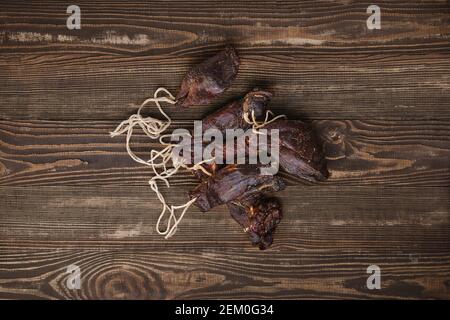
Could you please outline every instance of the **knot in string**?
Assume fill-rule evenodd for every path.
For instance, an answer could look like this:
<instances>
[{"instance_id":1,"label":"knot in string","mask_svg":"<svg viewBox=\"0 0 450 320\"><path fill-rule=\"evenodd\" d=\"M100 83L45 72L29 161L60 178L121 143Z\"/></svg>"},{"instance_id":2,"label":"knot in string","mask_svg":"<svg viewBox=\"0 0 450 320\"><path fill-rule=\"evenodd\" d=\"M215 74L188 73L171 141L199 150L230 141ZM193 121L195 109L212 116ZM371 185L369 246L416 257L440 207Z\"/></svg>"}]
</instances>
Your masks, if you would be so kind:
<instances>
[{"instance_id":1,"label":"knot in string","mask_svg":"<svg viewBox=\"0 0 450 320\"><path fill-rule=\"evenodd\" d=\"M266 113L264 121L260 122L257 121L255 116L255 112L253 109L251 112L251 119L249 119L249 115L247 111L243 114L243 118L245 122L251 125L252 125L252 132L256 134L264 134L258 130L262 128L268 124L273 122L281 118L286 118L286 116L284 115L279 115L269 120L270 115L271 116L275 116L273 112L269 110L266 111Z\"/></svg>"}]
</instances>

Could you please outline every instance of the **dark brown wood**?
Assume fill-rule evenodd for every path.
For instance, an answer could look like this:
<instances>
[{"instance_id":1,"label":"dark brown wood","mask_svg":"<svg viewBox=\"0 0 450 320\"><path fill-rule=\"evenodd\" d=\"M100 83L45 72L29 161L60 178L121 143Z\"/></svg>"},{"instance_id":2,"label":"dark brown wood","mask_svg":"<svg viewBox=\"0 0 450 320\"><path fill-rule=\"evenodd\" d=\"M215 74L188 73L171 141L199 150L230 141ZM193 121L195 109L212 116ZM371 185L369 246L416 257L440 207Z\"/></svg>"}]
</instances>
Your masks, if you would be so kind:
<instances>
[{"instance_id":1,"label":"dark brown wood","mask_svg":"<svg viewBox=\"0 0 450 320\"><path fill-rule=\"evenodd\" d=\"M352 298L450 299L450 8L447 0L415 1L377 1L382 13L382 30L366 29L366 8L373 2L348 0L330 1L217 1L211 0L177 1L76 1L82 11L82 30L66 29L67 3L59 1L20 1L0 1L0 298L64 299L285 298ZM279 195L286 215L276 232L274 246L263 252L253 247L223 206L205 214L190 208L176 235L166 242L154 229L160 205L147 184L151 171L133 162L125 152L124 137L110 138L107 133L136 110L136 106L164 85L175 94L185 73L192 66L229 44L235 45L242 62L238 76L230 90L207 106L178 111L172 105L165 108L175 122L171 129L189 126L215 109L256 86L276 94L270 107L277 113L312 122L324 143L332 177L328 182L312 185L287 176L289 187ZM196 179L184 171L172 179L173 188L162 190L172 203L182 203ZM68 290L66 269L71 263L82 267L82 290ZM366 289L367 266L380 265L382 274L382 290ZM132 143L140 155L153 146L140 132Z\"/></svg>"},{"instance_id":2,"label":"dark brown wood","mask_svg":"<svg viewBox=\"0 0 450 320\"><path fill-rule=\"evenodd\" d=\"M2 29L0 33L0 92L2 99L0 114L3 118L50 119L122 119L128 104L139 103L159 86L164 86L176 93L183 76L190 66L223 48L228 42L235 45L243 61L237 80L226 94L208 107L175 113L173 107L169 109L175 119L201 118L234 96L242 95L255 85L274 91L274 109L295 118L348 119L392 118L401 119L449 119L450 57L450 15L447 1L378 1L383 13L382 30L366 30L366 8L373 2L361 1L194 1L143 1L120 3L111 0L102 2L77 1L82 10L82 30L66 29L66 2L1 1L0 8Z\"/></svg>"},{"instance_id":3,"label":"dark brown wood","mask_svg":"<svg viewBox=\"0 0 450 320\"><path fill-rule=\"evenodd\" d=\"M108 132L114 129L118 122L102 121L0 121L0 185L26 186L31 185L73 185L77 184L92 185L118 184L123 185L144 185L152 173L151 169L134 162L126 153L124 136L110 138ZM379 121L375 120L359 121L336 121L324 120L312 122L323 141L331 175L326 184L367 185L377 184L400 185L449 186L450 168L450 121ZM151 143L147 137L137 131L137 137L133 140L132 147L142 157L148 156L148 149L160 147L158 143ZM188 184L193 185L197 180L188 172L184 170L172 179L173 186ZM173 128L183 127L192 128L192 121L175 122ZM301 180L288 177L292 183L300 183Z\"/></svg>"},{"instance_id":4,"label":"dark brown wood","mask_svg":"<svg viewBox=\"0 0 450 320\"><path fill-rule=\"evenodd\" d=\"M245 235L231 218L224 207L218 207L206 215L193 208L183 221L176 235L167 242L155 233L154 227L159 211L159 204L146 187L31 187L27 188L1 187L2 227L0 231L0 298L225 298L449 298L448 281L450 274L450 222L448 218L448 188L406 188L301 186L291 187L279 194L285 210L285 217L276 232L275 242L272 248L263 252L251 247ZM374 263L381 267L383 290L368 291L365 286L367 277L366 268ZM82 290L67 290L65 282L67 278L66 269L71 263L81 267L83 278ZM177 202L184 201L179 192L169 194L172 201Z\"/></svg>"}]
</instances>

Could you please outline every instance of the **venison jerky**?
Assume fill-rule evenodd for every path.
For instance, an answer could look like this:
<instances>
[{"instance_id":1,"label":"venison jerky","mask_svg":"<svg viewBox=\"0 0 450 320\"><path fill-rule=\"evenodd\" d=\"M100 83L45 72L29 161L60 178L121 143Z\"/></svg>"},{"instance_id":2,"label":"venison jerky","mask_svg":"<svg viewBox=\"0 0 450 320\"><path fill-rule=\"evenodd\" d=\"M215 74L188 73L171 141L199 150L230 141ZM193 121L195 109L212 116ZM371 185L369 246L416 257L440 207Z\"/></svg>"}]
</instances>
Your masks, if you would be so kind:
<instances>
[{"instance_id":1,"label":"venison jerky","mask_svg":"<svg viewBox=\"0 0 450 320\"><path fill-rule=\"evenodd\" d=\"M249 92L241 99L236 100L230 103L206 117L202 121L202 132L212 129L219 130L224 136L227 129L241 129L246 130L251 128L251 125L246 122L243 118L243 113L253 111L256 119L261 120L264 118L267 110L267 106L273 96L270 92L261 90L255 88L254 90ZM209 172L213 172L222 167L222 164L216 164L215 161L201 165ZM208 177L202 170L194 170L194 175L201 180L202 180ZM194 146L192 141L191 149L192 151L192 160L194 157ZM223 151L223 159L225 159L225 147ZM206 146L207 143L203 143L203 147Z\"/></svg>"},{"instance_id":2,"label":"venison jerky","mask_svg":"<svg viewBox=\"0 0 450 320\"><path fill-rule=\"evenodd\" d=\"M312 182L323 181L329 177L326 160L322 151L322 148L317 139L311 126L301 121L289 120L277 120L263 127L268 130L270 136L271 129L275 129L279 130L279 165L285 171L295 176ZM221 167L213 163L203 166L211 172ZM271 140L269 136L267 145L259 145L260 148L270 148ZM248 157L248 141L246 138L245 152L246 160ZM223 158L225 160L227 149L222 150ZM236 144L233 149L236 158L237 150Z\"/></svg>"},{"instance_id":3,"label":"venison jerky","mask_svg":"<svg viewBox=\"0 0 450 320\"><path fill-rule=\"evenodd\" d=\"M279 161L280 167L289 173L297 177L313 182L326 180L329 176L326 161L320 145L311 126L301 121L293 120L286 120L277 120L265 126L264 129L268 129L269 135L271 129L279 129L279 141L280 145L279 154Z\"/></svg>"},{"instance_id":4,"label":"venison jerky","mask_svg":"<svg viewBox=\"0 0 450 320\"><path fill-rule=\"evenodd\" d=\"M232 47L228 47L214 56L191 68L185 76L182 81L180 90L176 98L177 99L176 106L186 108L192 105L203 105L207 104L218 95L226 90L237 76L240 61L235 51Z\"/></svg>"},{"instance_id":5,"label":"venison jerky","mask_svg":"<svg viewBox=\"0 0 450 320\"><path fill-rule=\"evenodd\" d=\"M267 106L273 96L270 92L255 88L255 89L249 92L241 99L236 100L223 107L217 111L209 115L202 120L203 131L210 129L216 129L224 133L226 129L237 129L239 128L245 130L251 128L251 124L249 124L244 120L243 116L246 112L250 113L253 111L257 120L263 120L267 110Z\"/></svg>"},{"instance_id":6,"label":"venison jerky","mask_svg":"<svg viewBox=\"0 0 450 320\"><path fill-rule=\"evenodd\" d=\"M203 213L215 207L237 199L237 200L254 197L258 194L268 192L274 192L283 190L286 186L281 177L274 175L260 175L260 166L254 165L236 165L232 164L224 167L202 182L194 189L189 194L190 199L198 198L194 203Z\"/></svg>"},{"instance_id":7,"label":"venison jerky","mask_svg":"<svg viewBox=\"0 0 450 320\"><path fill-rule=\"evenodd\" d=\"M277 199L273 198L267 198L260 194L245 201L233 201L227 204L231 216L243 229L245 233L247 233L253 245L257 246L262 250L266 249L273 243L273 234L282 217L281 203Z\"/></svg>"}]
</instances>

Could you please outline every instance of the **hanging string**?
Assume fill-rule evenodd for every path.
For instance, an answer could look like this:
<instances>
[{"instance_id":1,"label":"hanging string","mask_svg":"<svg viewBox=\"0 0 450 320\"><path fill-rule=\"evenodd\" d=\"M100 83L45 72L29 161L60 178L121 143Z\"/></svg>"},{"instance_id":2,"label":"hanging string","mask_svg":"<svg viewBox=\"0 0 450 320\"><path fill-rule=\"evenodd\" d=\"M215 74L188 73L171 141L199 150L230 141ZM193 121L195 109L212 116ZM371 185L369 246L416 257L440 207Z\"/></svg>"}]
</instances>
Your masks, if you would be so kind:
<instances>
[{"instance_id":1,"label":"hanging string","mask_svg":"<svg viewBox=\"0 0 450 320\"><path fill-rule=\"evenodd\" d=\"M256 119L254 110L252 110L251 113L251 119L249 119L249 115L247 111L243 114L243 118L245 122L251 125L252 125L252 132L256 134L264 134L258 130L258 129L262 128L268 124L269 124L281 118L286 118L286 115L279 115L269 120L269 116L274 116L274 113L272 111L268 110L266 112L265 118L263 122L258 122Z\"/></svg>"},{"instance_id":2,"label":"hanging string","mask_svg":"<svg viewBox=\"0 0 450 320\"><path fill-rule=\"evenodd\" d=\"M171 104L176 104L175 98L166 88L158 88L155 92L153 98L146 99L141 105L135 114L131 115L127 120L121 122L114 131L110 132L110 136L113 137L120 135L126 132L126 148L127 152L132 159L137 162L151 167L153 171L154 175L148 182L151 188L156 194L163 207L156 224L156 230L158 234L162 235L167 239L174 235L180 222L188 209L197 199L193 199L180 206L168 205L162 193L159 191L158 180L162 181L169 189L170 185L168 178L177 173L180 168L184 168L188 170L200 170L206 174L211 175L202 164L214 160L214 158L201 161L190 166L185 163L184 159L175 158L172 151L177 144L167 143L162 140L168 137L173 137L173 134L161 134L171 125L171 119L163 110L160 103L165 102ZM136 155L130 148L130 142L133 132L135 126L139 126L147 136L154 140L159 138L160 143L165 146L161 151L150 150L150 160L144 160ZM166 121L150 117L143 117L141 114L142 109L150 102L155 103L160 113L165 117ZM165 230L161 230L160 225L164 219L167 213L168 216ZM176 216L175 210L183 209L179 217ZM159 96L160 92L164 93L168 96ZM167 166L172 162L172 167Z\"/></svg>"},{"instance_id":3,"label":"hanging string","mask_svg":"<svg viewBox=\"0 0 450 320\"><path fill-rule=\"evenodd\" d=\"M180 206L168 205L163 195L159 190L158 181L162 181L170 189L170 184L168 178L176 174L180 168L191 170L200 170L207 175L212 175L205 169L204 164L214 160L214 158L204 160L189 166L185 163L184 159L179 159L173 156L173 148L177 145L170 143L164 142L163 139L169 137L173 137L173 134L163 134L172 123L171 119L163 110L161 104L163 102L171 104L176 104L176 99L167 89L160 87L155 92L153 98L146 99L140 106L136 113L120 123L114 131L110 132L110 136L113 137L120 135L126 132L126 148L127 152L132 159L137 162L151 167L153 171L154 175L148 182L151 188L157 196L163 207L156 223L156 230L158 234L162 235L167 239L175 234L178 226L188 209L197 199L193 199ZM147 136L153 140L158 139L161 144L165 146L162 150L158 151L153 149L150 152L150 159L145 160L137 156L130 148L130 142L135 126L139 126ZM263 134L258 130L280 118L285 118L285 115L279 115L269 120L269 116L274 116L273 112L267 111L263 122L257 122L254 111L252 110L250 119L248 113L244 113L243 117L245 122L252 125L252 131L257 134ZM155 103L159 111L166 120L162 120L148 116L144 118L141 114L142 109L151 102ZM160 225L168 213L168 216L165 229L161 230ZM183 209L180 216L176 217L175 210ZM167 96L158 96L162 91Z\"/></svg>"}]
</instances>

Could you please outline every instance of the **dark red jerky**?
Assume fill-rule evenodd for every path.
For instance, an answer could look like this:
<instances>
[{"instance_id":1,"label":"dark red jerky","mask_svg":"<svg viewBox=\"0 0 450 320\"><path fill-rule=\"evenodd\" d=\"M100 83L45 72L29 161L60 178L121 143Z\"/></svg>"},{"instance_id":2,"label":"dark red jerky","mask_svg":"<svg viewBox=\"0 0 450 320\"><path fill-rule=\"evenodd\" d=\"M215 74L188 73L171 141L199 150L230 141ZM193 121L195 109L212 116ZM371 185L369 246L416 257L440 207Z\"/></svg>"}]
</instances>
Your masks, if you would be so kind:
<instances>
[{"instance_id":1,"label":"dark red jerky","mask_svg":"<svg viewBox=\"0 0 450 320\"><path fill-rule=\"evenodd\" d=\"M202 131L204 132L209 129L217 129L225 135L226 129L241 129L246 130L251 128L251 124L249 124L243 119L244 112L254 112L255 117L258 121L264 119L267 110L267 106L273 96L270 92L256 89L254 90L248 93L241 99L232 102L206 117L202 121ZM214 172L223 166L213 163L206 163L202 166L209 172ZM195 176L202 180L208 177L202 170L196 170L194 173ZM194 150L193 144L190 150Z\"/></svg>"},{"instance_id":2,"label":"dark red jerky","mask_svg":"<svg viewBox=\"0 0 450 320\"><path fill-rule=\"evenodd\" d=\"M286 186L282 178L272 175L260 175L260 166L254 165L236 165L232 164L222 168L199 185L189 193L190 199L197 198L195 204L201 211L205 212L215 207L237 199L251 198L260 193L265 192L274 192L283 190Z\"/></svg>"},{"instance_id":3,"label":"dark red jerky","mask_svg":"<svg viewBox=\"0 0 450 320\"><path fill-rule=\"evenodd\" d=\"M326 180L329 176L326 161L321 147L311 126L301 121L291 120L277 120L263 127L268 130L275 129L279 129L280 147L279 151L280 161L280 167L290 174L313 182Z\"/></svg>"},{"instance_id":4,"label":"dark red jerky","mask_svg":"<svg viewBox=\"0 0 450 320\"><path fill-rule=\"evenodd\" d=\"M266 198L260 194L249 201L235 202L234 201L227 204L230 214L236 222L238 222L248 235L253 245L257 246L262 250L266 249L273 243L273 233L280 222L282 218L282 212L281 205L277 199L273 198Z\"/></svg>"},{"instance_id":5,"label":"dark red jerky","mask_svg":"<svg viewBox=\"0 0 450 320\"><path fill-rule=\"evenodd\" d=\"M191 68L185 76L182 81L180 90L176 98L177 99L176 106L186 108L192 105L203 105L207 104L218 95L226 90L231 84L237 76L240 61L235 51L232 47L228 47L214 56Z\"/></svg>"},{"instance_id":6,"label":"dark red jerky","mask_svg":"<svg viewBox=\"0 0 450 320\"><path fill-rule=\"evenodd\" d=\"M267 106L273 96L270 92L256 89L248 93L241 99L232 102L215 112L209 115L202 120L203 131L210 129L217 129L224 134L226 129L243 129L245 130L251 128L251 124L248 124L243 117L245 111L250 113L253 111L257 120L263 120L267 110Z\"/></svg>"},{"instance_id":7,"label":"dark red jerky","mask_svg":"<svg viewBox=\"0 0 450 320\"><path fill-rule=\"evenodd\" d=\"M280 141L279 158L280 167L285 171L302 179L314 182L326 180L329 176L327 168L326 160L322 152L322 148L317 139L312 128L307 124L301 121L283 120L278 120L263 127L266 129L278 129ZM212 164L214 166L204 165L210 173L221 167L220 165ZM198 172L196 175L200 178L204 178L204 173ZM223 159L225 159L226 150L223 150ZM246 146L245 152L248 157L248 150ZM235 146L234 150L236 153L237 149ZM268 140L270 147L270 137Z\"/></svg>"}]
</instances>

